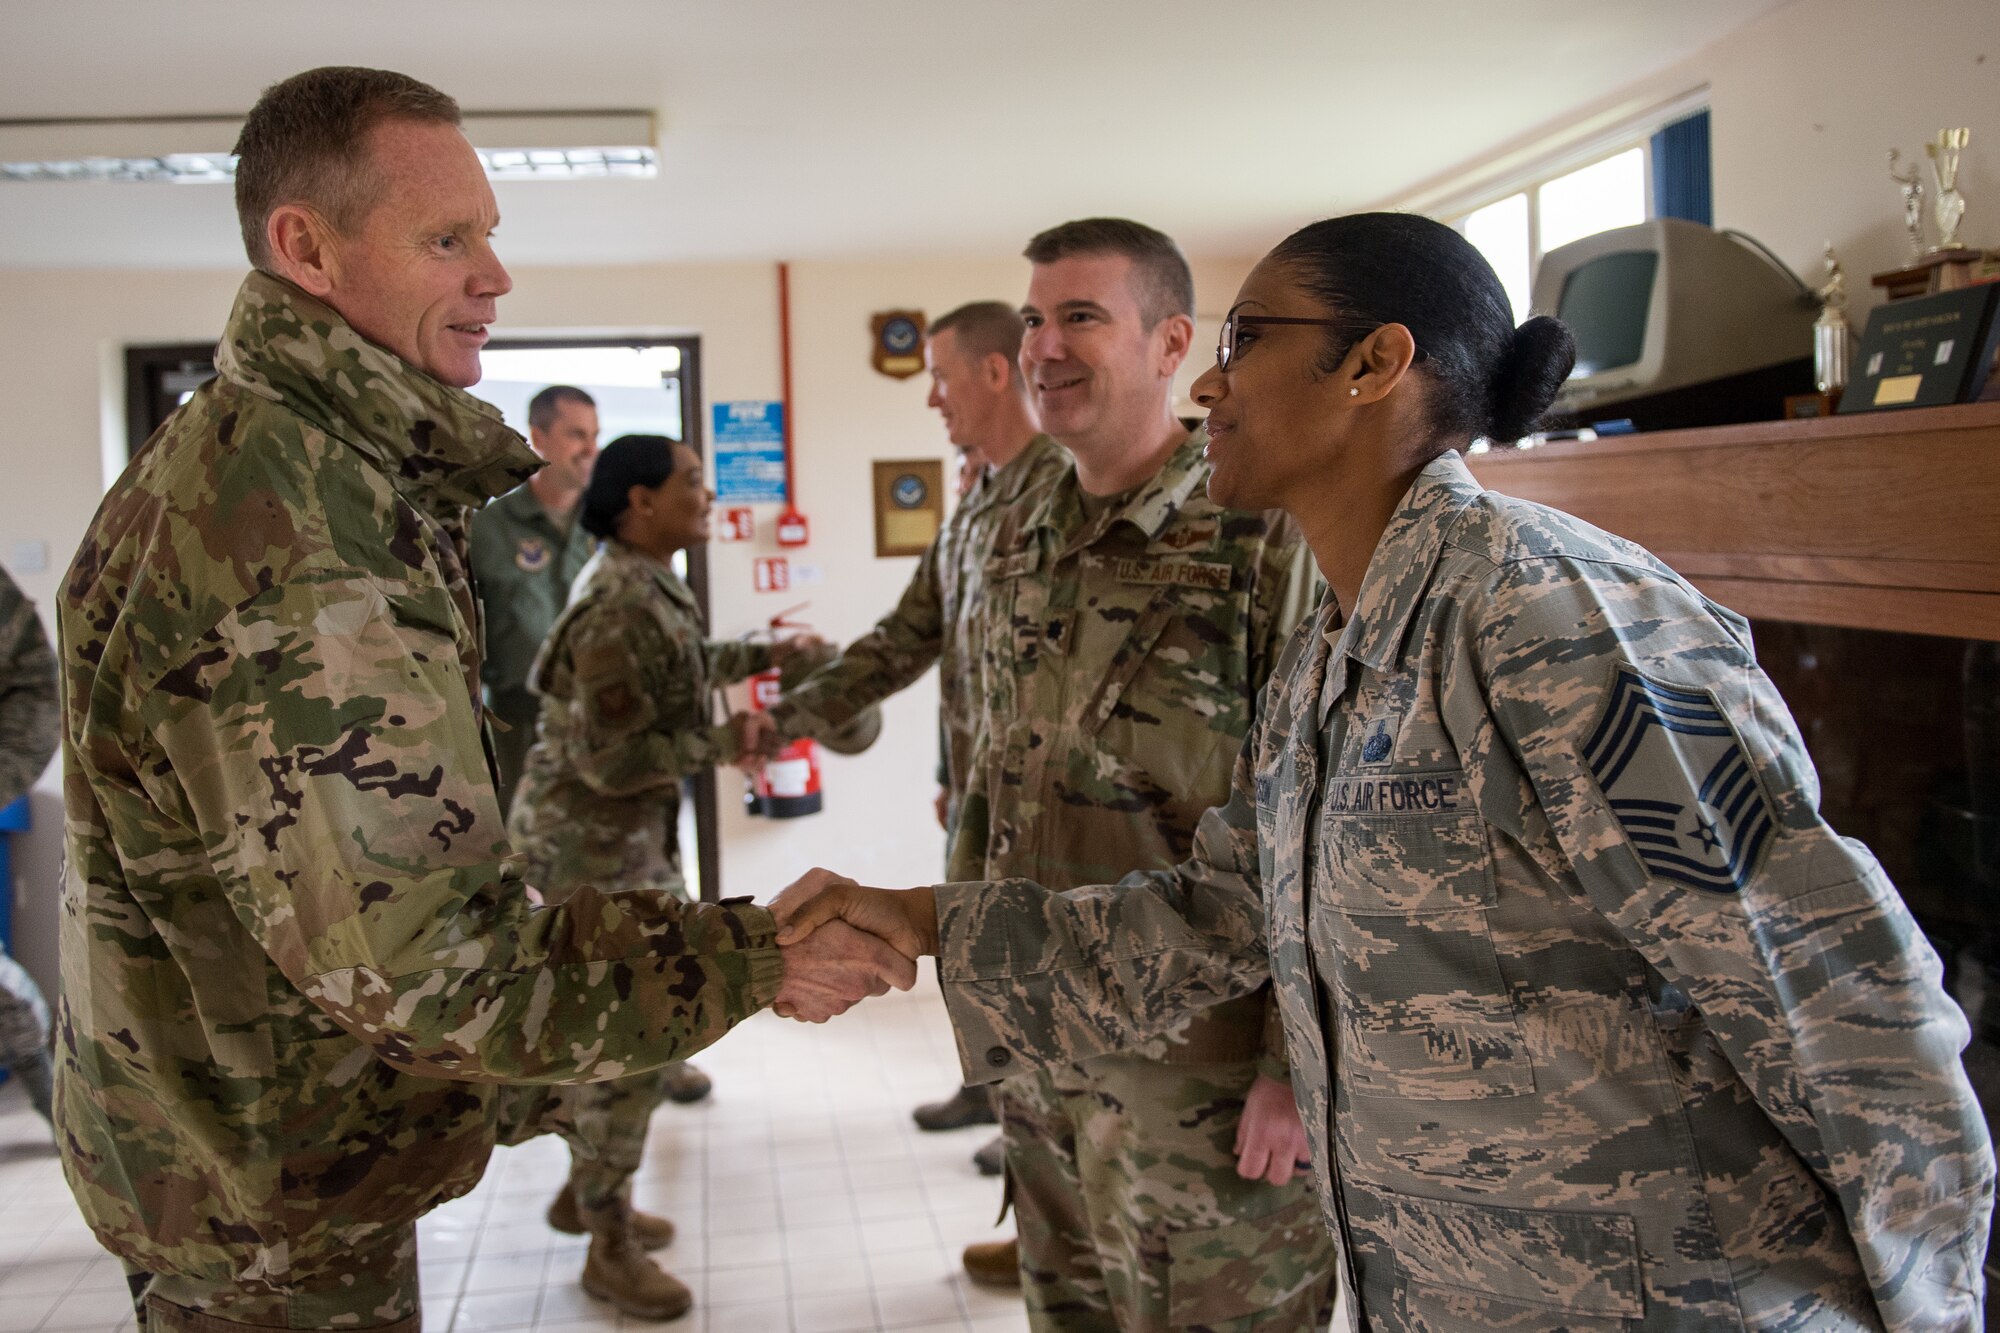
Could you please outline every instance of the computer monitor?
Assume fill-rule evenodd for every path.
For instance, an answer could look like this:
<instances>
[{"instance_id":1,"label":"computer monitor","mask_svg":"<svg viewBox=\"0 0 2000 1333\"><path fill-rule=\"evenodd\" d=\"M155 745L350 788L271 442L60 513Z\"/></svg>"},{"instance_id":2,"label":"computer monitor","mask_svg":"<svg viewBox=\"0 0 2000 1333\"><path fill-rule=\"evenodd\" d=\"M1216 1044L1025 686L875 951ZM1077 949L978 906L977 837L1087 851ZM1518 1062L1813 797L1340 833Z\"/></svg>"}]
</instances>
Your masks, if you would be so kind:
<instances>
[{"instance_id":1,"label":"computer monitor","mask_svg":"<svg viewBox=\"0 0 2000 1333\"><path fill-rule=\"evenodd\" d=\"M1642 430L1779 418L1786 394L1811 391L1812 328L1818 306L1804 284L1748 238L1678 219L1658 219L1593 235L1552 250L1543 257L1533 285L1533 309L1562 319L1576 336L1577 366L1551 410L1570 425L1625 418Z\"/></svg>"}]
</instances>

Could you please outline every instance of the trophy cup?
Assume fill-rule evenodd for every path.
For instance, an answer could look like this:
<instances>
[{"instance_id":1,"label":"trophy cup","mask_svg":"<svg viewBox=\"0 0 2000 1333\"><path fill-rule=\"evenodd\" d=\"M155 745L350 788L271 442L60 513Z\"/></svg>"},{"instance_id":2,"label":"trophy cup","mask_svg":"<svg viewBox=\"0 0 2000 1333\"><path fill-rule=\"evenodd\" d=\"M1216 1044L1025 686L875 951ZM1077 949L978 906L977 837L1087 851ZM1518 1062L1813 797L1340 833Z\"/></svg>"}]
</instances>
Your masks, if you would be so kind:
<instances>
[{"instance_id":1,"label":"trophy cup","mask_svg":"<svg viewBox=\"0 0 2000 1333\"><path fill-rule=\"evenodd\" d=\"M1848 382L1853 341L1853 332L1846 316L1847 296L1844 274L1831 242L1827 242L1824 258L1828 280L1815 291L1822 303L1822 310L1814 325L1814 359L1816 387L1822 395L1838 395Z\"/></svg>"},{"instance_id":2,"label":"trophy cup","mask_svg":"<svg viewBox=\"0 0 2000 1333\"><path fill-rule=\"evenodd\" d=\"M1927 252L1924 240L1924 200L1925 190L1918 167L1914 164L1905 172L1900 173L1896 170L1900 157L1899 149L1891 148L1888 154L1890 179L1902 187L1904 217L1910 248L1910 263L1917 264L1924 258Z\"/></svg>"},{"instance_id":3,"label":"trophy cup","mask_svg":"<svg viewBox=\"0 0 2000 1333\"><path fill-rule=\"evenodd\" d=\"M1935 138L1924 146L1931 163L1936 189L1934 203L1940 240L1931 253L1958 251L1963 248L1957 232L1965 211L1965 201L1956 188L1960 153L1969 145L1969 128L1941 129Z\"/></svg>"}]
</instances>

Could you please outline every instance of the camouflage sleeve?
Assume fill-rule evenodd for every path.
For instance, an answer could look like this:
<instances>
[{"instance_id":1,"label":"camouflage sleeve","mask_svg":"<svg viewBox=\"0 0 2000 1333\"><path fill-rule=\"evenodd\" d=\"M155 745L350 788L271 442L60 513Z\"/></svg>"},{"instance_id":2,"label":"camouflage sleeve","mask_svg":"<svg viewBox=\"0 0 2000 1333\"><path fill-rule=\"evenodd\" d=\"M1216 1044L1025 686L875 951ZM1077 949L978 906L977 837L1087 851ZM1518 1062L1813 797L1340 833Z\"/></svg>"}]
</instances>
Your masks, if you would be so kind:
<instances>
[{"instance_id":1,"label":"camouflage sleeve","mask_svg":"<svg viewBox=\"0 0 2000 1333\"><path fill-rule=\"evenodd\" d=\"M702 645L709 683L716 686L737 682L751 675L768 669L773 664L771 644L741 640L709 640Z\"/></svg>"},{"instance_id":2,"label":"camouflage sleeve","mask_svg":"<svg viewBox=\"0 0 2000 1333\"><path fill-rule=\"evenodd\" d=\"M1297 526L1287 517L1267 546L1258 579L1251 621L1250 689L1262 693L1286 646L1300 626L1316 610L1324 587L1310 550ZM1280 1010L1274 995L1266 998L1266 1021L1257 1059L1258 1072L1268 1078L1289 1083L1291 1074Z\"/></svg>"},{"instance_id":3,"label":"camouflage sleeve","mask_svg":"<svg viewBox=\"0 0 2000 1333\"><path fill-rule=\"evenodd\" d=\"M968 1082L994 1081L1033 1068L1074 1061L1134 1045L1224 1000L1250 993L1269 981L1261 905L1254 788L1248 744L1238 759L1231 801L1203 815L1189 860L1168 871L1132 873L1117 885L1053 893L1025 879L937 885L940 977Z\"/></svg>"},{"instance_id":4,"label":"camouflage sleeve","mask_svg":"<svg viewBox=\"0 0 2000 1333\"><path fill-rule=\"evenodd\" d=\"M928 548L896 607L869 631L793 690L789 690L770 711L781 735L790 740L806 735L818 739L852 722L862 712L910 685L939 659L945 630L942 595L937 570L941 538Z\"/></svg>"},{"instance_id":5,"label":"camouflage sleeve","mask_svg":"<svg viewBox=\"0 0 2000 1333\"><path fill-rule=\"evenodd\" d=\"M1975 1328L1995 1169L1986 1128L1960 1062L1968 1024L1940 983L1942 967L1874 858L1859 844L1836 836L1819 816L1817 778L1786 707L1746 646L1690 588L1650 572L1560 559L1508 565L1473 599L1446 713L1486 819L1517 837L1558 880L1573 876L1589 899L1694 1007L1761 1107L1842 1206L1886 1327L1894 1333Z\"/></svg>"},{"instance_id":6,"label":"camouflage sleeve","mask_svg":"<svg viewBox=\"0 0 2000 1333\"><path fill-rule=\"evenodd\" d=\"M0 573L0 806L8 805L26 792L45 769L59 742L56 660L34 606L4 573Z\"/></svg>"},{"instance_id":7,"label":"camouflage sleeve","mask_svg":"<svg viewBox=\"0 0 2000 1333\"><path fill-rule=\"evenodd\" d=\"M234 912L293 986L391 1065L431 1077L507 1081L590 1081L645 1069L698 1051L774 998L783 970L769 913L755 907L687 904L664 892L601 893L586 886L559 908L530 908L512 861L452 634L453 613L447 593L334 572L315 582L286 582L230 614L190 646L136 705L165 762L138 776L155 802L200 834Z\"/></svg>"},{"instance_id":8,"label":"camouflage sleeve","mask_svg":"<svg viewBox=\"0 0 2000 1333\"><path fill-rule=\"evenodd\" d=\"M669 785L726 761L726 729L713 725L703 663L708 644L692 635L669 634L645 607L619 598L607 598L580 609L565 629L562 644L573 670L572 693L568 703L573 741L569 756L578 777L593 790L608 796L626 796Z\"/></svg>"}]
</instances>

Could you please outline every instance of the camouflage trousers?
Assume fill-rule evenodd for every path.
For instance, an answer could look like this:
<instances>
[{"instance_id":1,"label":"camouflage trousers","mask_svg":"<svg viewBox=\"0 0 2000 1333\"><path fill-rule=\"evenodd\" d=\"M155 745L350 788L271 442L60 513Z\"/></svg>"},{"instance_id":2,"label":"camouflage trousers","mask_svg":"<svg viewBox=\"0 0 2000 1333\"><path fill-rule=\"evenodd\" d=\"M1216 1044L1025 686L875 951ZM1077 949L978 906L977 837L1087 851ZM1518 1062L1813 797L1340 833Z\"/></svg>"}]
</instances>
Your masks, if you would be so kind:
<instances>
[{"instance_id":1,"label":"camouflage trousers","mask_svg":"<svg viewBox=\"0 0 2000 1333\"><path fill-rule=\"evenodd\" d=\"M557 1131L570 1146L572 1162L569 1180L586 1226L593 1231L623 1215L629 1205L632 1179L640 1166L652 1114L665 1099L665 1082L677 1065L669 1065L657 1070L601 1082L571 1086L562 1090L565 1114L557 1123Z\"/></svg>"},{"instance_id":2,"label":"camouflage trousers","mask_svg":"<svg viewBox=\"0 0 2000 1333\"><path fill-rule=\"evenodd\" d=\"M1009 1189L1019 1227L1022 1277L1031 1326L1039 1333L1162 1333L1166 1330L1310 1330L1326 1327L1335 1290L1333 1255L1306 1176L1282 1188L1240 1178L1235 1171L1234 1136L1254 1063L1174 1065L1118 1054L1011 1080L999 1085Z\"/></svg>"},{"instance_id":3,"label":"camouflage trousers","mask_svg":"<svg viewBox=\"0 0 2000 1333\"><path fill-rule=\"evenodd\" d=\"M152 1275L126 1262L124 1266L143 1333L244 1333L248 1330L355 1330L367 1333L420 1333L417 1240L414 1225L399 1228L375 1245L350 1251L332 1271L316 1279L310 1287L278 1289L265 1284L223 1283L175 1275Z\"/></svg>"}]
</instances>

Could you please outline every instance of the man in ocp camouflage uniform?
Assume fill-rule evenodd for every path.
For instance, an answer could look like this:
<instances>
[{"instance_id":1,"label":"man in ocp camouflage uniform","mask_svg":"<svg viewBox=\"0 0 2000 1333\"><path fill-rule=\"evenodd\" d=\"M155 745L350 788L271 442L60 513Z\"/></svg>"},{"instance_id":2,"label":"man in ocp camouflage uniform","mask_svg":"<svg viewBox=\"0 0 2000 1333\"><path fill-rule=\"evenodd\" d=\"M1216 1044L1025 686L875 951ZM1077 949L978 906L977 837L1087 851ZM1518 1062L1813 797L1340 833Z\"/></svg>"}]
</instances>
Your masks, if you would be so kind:
<instances>
[{"instance_id":1,"label":"man in ocp camouflage uniform","mask_svg":"<svg viewBox=\"0 0 2000 1333\"><path fill-rule=\"evenodd\" d=\"M496 1081L571 1083L632 1073L698 1049L774 998L819 1012L914 973L853 939L817 955L776 948L769 913L750 905L687 905L665 893L576 893L562 909L532 909L505 837L479 724L479 621L464 563L466 510L528 477L537 461L469 387L507 275L490 248L496 204L448 96L389 71L328 67L274 85L251 111L238 144L237 205L252 263L217 352L219 373L150 440L107 496L67 573L61 618L66 859L56 1113L65 1174L96 1237L123 1260L148 1327L214 1333L236 1327L418 1329L414 1219L477 1182L494 1139Z\"/></svg>"},{"instance_id":2,"label":"man in ocp camouflage uniform","mask_svg":"<svg viewBox=\"0 0 2000 1333\"><path fill-rule=\"evenodd\" d=\"M961 305L929 325L924 354L932 381L929 404L941 414L950 439L974 461L978 478L920 561L898 605L866 634L784 696L768 712L735 718L750 748L768 751L800 735L825 740L865 710L910 685L935 663L939 669L940 771L947 844L956 827L982 710L978 677L981 655L974 636L985 620L973 612L983 597L983 576L996 525L1010 508L1037 495L1071 466L1068 454L1038 428L1018 359L1023 327L1019 312L998 301ZM914 1117L923 1129L946 1129L994 1120L985 1088L963 1087L947 1100L918 1107Z\"/></svg>"},{"instance_id":3,"label":"man in ocp camouflage uniform","mask_svg":"<svg viewBox=\"0 0 2000 1333\"><path fill-rule=\"evenodd\" d=\"M1030 504L1011 506L997 524L972 631L983 657L978 739L951 859L952 880L1026 875L1062 887L1111 881L1134 869L1171 866L1186 855L1202 811L1226 795L1232 763L1284 638L1306 611L1313 586L1301 535L1281 514L1229 511L1207 500L1203 441L1172 416L1172 378L1192 338L1193 280L1174 242L1150 228L1113 218L1057 226L1034 239L1022 361L1043 425L1076 461ZM1221 1005L1141 1047L1009 1081L1001 1098L1010 1190L1019 1225L1021 1274L1033 1326L1041 1330L1159 1330L1194 1327L1309 1329L1324 1325L1333 1301L1332 1258L1304 1181L1292 1177L1304 1149L1279 1025L1266 992Z\"/></svg>"},{"instance_id":4,"label":"man in ocp camouflage uniform","mask_svg":"<svg viewBox=\"0 0 2000 1333\"><path fill-rule=\"evenodd\" d=\"M983 598L983 573L995 526L1011 507L1040 492L1071 465L1067 454L1038 429L1017 361L1022 328L1019 314L999 302L978 302L956 308L929 326L924 355L934 381L929 403L941 413L952 442L982 460L981 475L924 555L898 605L871 630L781 698L766 714L778 741L829 735L938 664L947 832L955 828L981 709L977 702L978 649L973 637L982 620L967 612ZM760 735L752 743L767 750L773 742ZM755 714L737 720L755 726Z\"/></svg>"}]
</instances>

